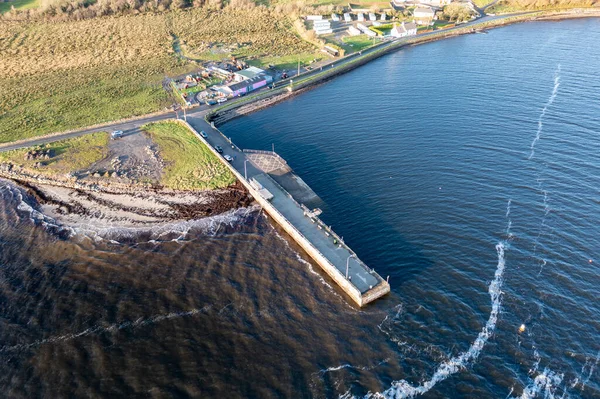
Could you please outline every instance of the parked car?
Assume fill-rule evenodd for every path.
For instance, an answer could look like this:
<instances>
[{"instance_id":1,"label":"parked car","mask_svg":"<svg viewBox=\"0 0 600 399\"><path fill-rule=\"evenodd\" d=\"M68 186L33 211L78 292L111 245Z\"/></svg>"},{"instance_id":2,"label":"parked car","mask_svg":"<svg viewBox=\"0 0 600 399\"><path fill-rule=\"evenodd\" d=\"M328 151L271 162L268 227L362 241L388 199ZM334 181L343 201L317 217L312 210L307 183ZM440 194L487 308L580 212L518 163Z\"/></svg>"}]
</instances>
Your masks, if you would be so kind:
<instances>
[{"instance_id":1,"label":"parked car","mask_svg":"<svg viewBox=\"0 0 600 399\"><path fill-rule=\"evenodd\" d=\"M216 101L219 103L223 103L227 101L227 98L221 97L223 98L220 98Z\"/></svg>"},{"instance_id":2,"label":"parked car","mask_svg":"<svg viewBox=\"0 0 600 399\"><path fill-rule=\"evenodd\" d=\"M203 131L201 131L200 134L201 137L206 138L209 136Z\"/></svg>"},{"instance_id":3,"label":"parked car","mask_svg":"<svg viewBox=\"0 0 600 399\"><path fill-rule=\"evenodd\" d=\"M222 154L223 152L223 151L222 147L217 145L216 147L215 145L215 149L218 153Z\"/></svg>"},{"instance_id":4,"label":"parked car","mask_svg":"<svg viewBox=\"0 0 600 399\"><path fill-rule=\"evenodd\" d=\"M124 133L120 130L116 130L111 133L111 139L116 139L122 137Z\"/></svg>"},{"instance_id":5,"label":"parked car","mask_svg":"<svg viewBox=\"0 0 600 399\"><path fill-rule=\"evenodd\" d=\"M228 162L232 162L233 160L233 158L229 155L224 155L224 159L228 161Z\"/></svg>"}]
</instances>

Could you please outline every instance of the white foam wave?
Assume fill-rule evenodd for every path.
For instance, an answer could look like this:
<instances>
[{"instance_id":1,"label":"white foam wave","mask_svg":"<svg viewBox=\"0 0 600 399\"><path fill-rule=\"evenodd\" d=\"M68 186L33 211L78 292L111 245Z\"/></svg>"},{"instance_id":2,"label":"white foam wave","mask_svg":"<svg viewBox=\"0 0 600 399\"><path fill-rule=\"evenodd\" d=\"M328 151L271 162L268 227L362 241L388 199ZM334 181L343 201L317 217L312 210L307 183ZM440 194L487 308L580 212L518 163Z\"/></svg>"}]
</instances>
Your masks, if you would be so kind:
<instances>
[{"instance_id":1,"label":"white foam wave","mask_svg":"<svg viewBox=\"0 0 600 399\"><path fill-rule=\"evenodd\" d=\"M97 326L91 327L79 332L69 333L63 335L50 337L45 339L35 341L31 343L0 347L0 353L18 351L43 345L68 341L82 337L97 334L109 333L129 328L133 328L146 326L172 319L192 316L209 310L211 307L210 305L202 308L194 309L187 311L174 312L152 316L147 318L140 317L134 321L125 321L120 323L116 323L108 326Z\"/></svg>"},{"instance_id":2,"label":"white foam wave","mask_svg":"<svg viewBox=\"0 0 600 399\"><path fill-rule=\"evenodd\" d=\"M249 213L257 211L260 207L256 205L245 208L236 208L224 213L199 219L185 220L132 227L121 226L116 223L112 224L89 222L84 221L68 226L62 225L54 219L37 210L25 201L24 191L9 180L1 180L4 184L0 186L0 196L9 201L16 203L16 210L25 215L34 223L42 226L51 231L63 234L70 238L77 236L89 238L94 241L105 241L116 244L126 240L135 239L142 236L148 237L148 243L158 243L166 241L180 241L185 239L191 231L200 231L208 235L216 235L222 226L234 226L247 217Z\"/></svg>"},{"instance_id":3,"label":"white foam wave","mask_svg":"<svg viewBox=\"0 0 600 399\"><path fill-rule=\"evenodd\" d=\"M515 398L520 399L531 399L537 397L539 393L543 393L543 397L547 399L554 399L556 391L562 382L564 375L556 373L547 368L545 368L542 373L538 374L529 385L526 386L522 394Z\"/></svg>"},{"instance_id":4,"label":"white foam wave","mask_svg":"<svg viewBox=\"0 0 600 399\"><path fill-rule=\"evenodd\" d=\"M422 395L430 390L438 383L445 380L452 375L464 369L468 364L479 356L485 345L494 332L499 315L501 306L503 277L505 269L505 250L508 245L508 240L510 237L510 230L511 222L509 218L506 231L508 239L500 242L496 245L496 249L498 258L497 266L493 281L489 284L488 292L490 296L492 308L488 320L477 337L468 350L450 359L443 362L438 366L431 379L423 382L416 386L411 384L407 380L394 381L389 389L380 393L370 393L365 396L366 399L379 398L412 398L418 395ZM511 200L508 200L506 216L510 218L510 212Z\"/></svg>"},{"instance_id":5,"label":"white foam wave","mask_svg":"<svg viewBox=\"0 0 600 399\"><path fill-rule=\"evenodd\" d=\"M543 119L548 109L554 101L558 93L558 89L560 85L560 77L561 67L559 63L554 76L554 86L551 95L543 108L541 113L538 119L538 126L535 138L534 139L531 144L531 150L530 154L528 158L530 160L534 155L536 142L537 143L540 139L543 127Z\"/></svg>"},{"instance_id":6,"label":"white foam wave","mask_svg":"<svg viewBox=\"0 0 600 399\"><path fill-rule=\"evenodd\" d=\"M0 196L7 201L15 203L17 212L28 217L31 222L35 224L40 225L47 229L64 235L71 236L75 233L70 227L60 225L56 220L38 211L25 201L24 191L9 180L0 179L1 184L0 187Z\"/></svg>"},{"instance_id":7,"label":"white foam wave","mask_svg":"<svg viewBox=\"0 0 600 399\"><path fill-rule=\"evenodd\" d=\"M371 370L383 364L387 363L387 362L391 359L387 358L373 365L369 366L354 366L350 364L343 364L339 366L331 367L330 367L326 369L319 370L318 374L326 374L326 373L338 371L344 369L353 369L367 371Z\"/></svg>"},{"instance_id":8,"label":"white foam wave","mask_svg":"<svg viewBox=\"0 0 600 399\"><path fill-rule=\"evenodd\" d=\"M586 386L589 382L597 367L600 362L600 350L596 356L595 361L591 358L586 357L586 361L581 370L581 386L580 390L582 393ZM578 377L574 383L573 383L572 387L575 387L579 381ZM583 376L586 374L587 372L587 376Z\"/></svg>"},{"instance_id":9,"label":"white foam wave","mask_svg":"<svg viewBox=\"0 0 600 399\"><path fill-rule=\"evenodd\" d=\"M201 231L207 235L216 235L223 226L234 226L247 217L248 213L256 210L256 207L238 208L216 215L197 219L176 221L146 226L133 227L113 226L100 226L89 223L85 223L79 224L73 227L74 234L86 237L95 241L105 240L109 242L116 243L143 236L147 237L147 242L152 243L158 243L168 241L174 241L178 242L186 239L191 231Z\"/></svg>"}]
</instances>

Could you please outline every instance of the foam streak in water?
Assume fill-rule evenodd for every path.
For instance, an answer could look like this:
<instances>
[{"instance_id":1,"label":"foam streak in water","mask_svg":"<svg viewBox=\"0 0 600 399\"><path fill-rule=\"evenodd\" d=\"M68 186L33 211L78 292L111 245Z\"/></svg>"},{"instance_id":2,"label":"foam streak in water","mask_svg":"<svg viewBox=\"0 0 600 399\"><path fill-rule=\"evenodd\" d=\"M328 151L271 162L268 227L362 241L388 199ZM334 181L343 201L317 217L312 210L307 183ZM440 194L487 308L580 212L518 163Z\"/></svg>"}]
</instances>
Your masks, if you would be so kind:
<instances>
[{"instance_id":1,"label":"foam streak in water","mask_svg":"<svg viewBox=\"0 0 600 399\"><path fill-rule=\"evenodd\" d=\"M97 326L89 328L79 332L64 334L65 335L51 337L33 342L29 344L22 344L10 346L5 346L0 348L0 353L12 352L31 348L46 344L58 343L68 341L82 337L96 334L109 333L125 329L146 326L167 320L184 317L192 316L209 310L212 306L207 306L199 309L193 309L188 311L174 312L166 314L157 315L147 318L139 318L134 321L128 321L120 323L116 323L108 326Z\"/></svg>"},{"instance_id":2,"label":"foam streak in water","mask_svg":"<svg viewBox=\"0 0 600 399\"><path fill-rule=\"evenodd\" d=\"M555 72L554 81L554 87L552 93L547 102L543 108L541 113L538 119L538 126L535 138L532 142L531 147L531 151L528 159L532 159L534 155L535 149L536 144L540 139L543 127L543 119L548 109L554 101L557 95L560 84L560 77L561 67L559 63Z\"/></svg>"},{"instance_id":3,"label":"foam streak in water","mask_svg":"<svg viewBox=\"0 0 600 399\"><path fill-rule=\"evenodd\" d=\"M377 398L411 398L425 393L432 389L436 384L465 368L468 364L479 356L483 348L493 333L499 316L501 306L503 277L505 268L505 248L507 247L510 236L510 230L511 222L509 218L506 232L507 234L507 239L500 242L496 245L498 260L497 267L493 281L490 283L488 291L490 295L492 308L488 320L476 339L468 350L452 358L441 363L433 374L432 378L416 386L412 385L407 380L394 381L389 389L381 393L369 394L364 397L368 399ZM510 211L511 201L508 200L506 216L510 218Z\"/></svg>"},{"instance_id":4,"label":"foam streak in water","mask_svg":"<svg viewBox=\"0 0 600 399\"><path fill-rule=\"evenodd\" d=\"M516 398L521 399L531 399L537 397L538 394L543 393L545 398L551 399L555 397L554 394L556 389L562 382L564 375L555 373L547 368L545 368L543 372L536 376L532 383L527 386L519 397Z\"/></svg>"}]
</instances>

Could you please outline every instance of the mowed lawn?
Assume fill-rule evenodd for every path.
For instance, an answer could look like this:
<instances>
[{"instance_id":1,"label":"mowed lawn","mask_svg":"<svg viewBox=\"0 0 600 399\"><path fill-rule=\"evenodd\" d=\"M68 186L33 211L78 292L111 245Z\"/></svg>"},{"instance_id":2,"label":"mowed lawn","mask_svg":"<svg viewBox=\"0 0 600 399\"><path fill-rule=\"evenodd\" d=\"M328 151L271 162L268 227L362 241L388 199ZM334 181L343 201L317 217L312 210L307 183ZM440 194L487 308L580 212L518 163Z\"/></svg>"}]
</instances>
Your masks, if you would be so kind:
<instances>
[{"instance_id":1,"label":"mowed lawn","mask_svg":"<svg viewBox=\"0 0 600 399\"><path fill-rule=\"evenodd\" d=\"M175 122L160 122L146 125L142 128L159 147L159 154L166 164L160 184L168 188L179 190L200 190L224 188L233 184L236 180L234 176L230 171L188 128Z\"/></svg>"},{"instance_id":2,"label":"mowed lawn","mask_svg":"<svg viewBox=\"0 0 600 399\"><path fill-rule=\"evenodd\" d=\"M35 169L38 173L47 175L66 174L80 170L85 169L108 156L108 150L109 134L105 132L98 132L79 137L58 141L41 146L37 146L0 153L0 162L10 162L28 169ZM49 159L40 158L36 159L25 159L26 155L34 152L45 154L49 153ZM37 167L34 166L38 163L42 163Z\"/></svg>"}]
</instances>

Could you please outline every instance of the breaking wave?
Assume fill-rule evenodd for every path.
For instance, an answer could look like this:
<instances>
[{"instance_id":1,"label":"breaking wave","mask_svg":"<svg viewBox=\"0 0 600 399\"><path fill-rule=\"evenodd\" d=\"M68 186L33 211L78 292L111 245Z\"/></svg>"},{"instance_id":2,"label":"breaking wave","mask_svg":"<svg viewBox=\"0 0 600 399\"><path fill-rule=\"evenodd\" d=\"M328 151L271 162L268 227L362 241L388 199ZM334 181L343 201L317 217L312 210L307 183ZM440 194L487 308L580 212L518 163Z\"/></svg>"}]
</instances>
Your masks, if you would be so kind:
<instances>
[{"instance_id":1,"label":"breaking wave","mask_svg":"<svg viewBox=\"0 0 600 399\"><path fill-rule=\"evenodd\" d=\"M469 363L477 358L480 354L485 345L494 332L500 311L502 296L502 291L503 277L505 269L505 250L511 237L510 230L511 225L510 214L511 200L509 200L507 206L506 216L508 220L506 232L506 239L498 243L496 246L498 261L493 281L489 285L488 291L490 295L492 308L488 320L477 337L468 350L452 358L441 363L433 374L432 378L416 386L412 385L407 380L394 381L389 389L380 393L370 393L365 396L365 399L381 398L392 398L396 399L405 398L412 398L418 395L422 395L430 390L438 383L445 380L452 375L464 369Z\"/></svg>"},{"instance_id":2,"label":"breaking wave","mask_svg":"<svg viewBox=\"0 0 600 399\"><path fill-rule=\"evenodd\" d=\"M530 154L528 158L530 160L534 156L536 143L540 140L541 134L543 127L543 119L548 109L554 101L558 93L558 89L560 85L560 77L561 67L559 63L554 76L554 85L553 90L538 119L538 128L535 136L531 144L531 150Z\"/></svg>"}]
</instances>

